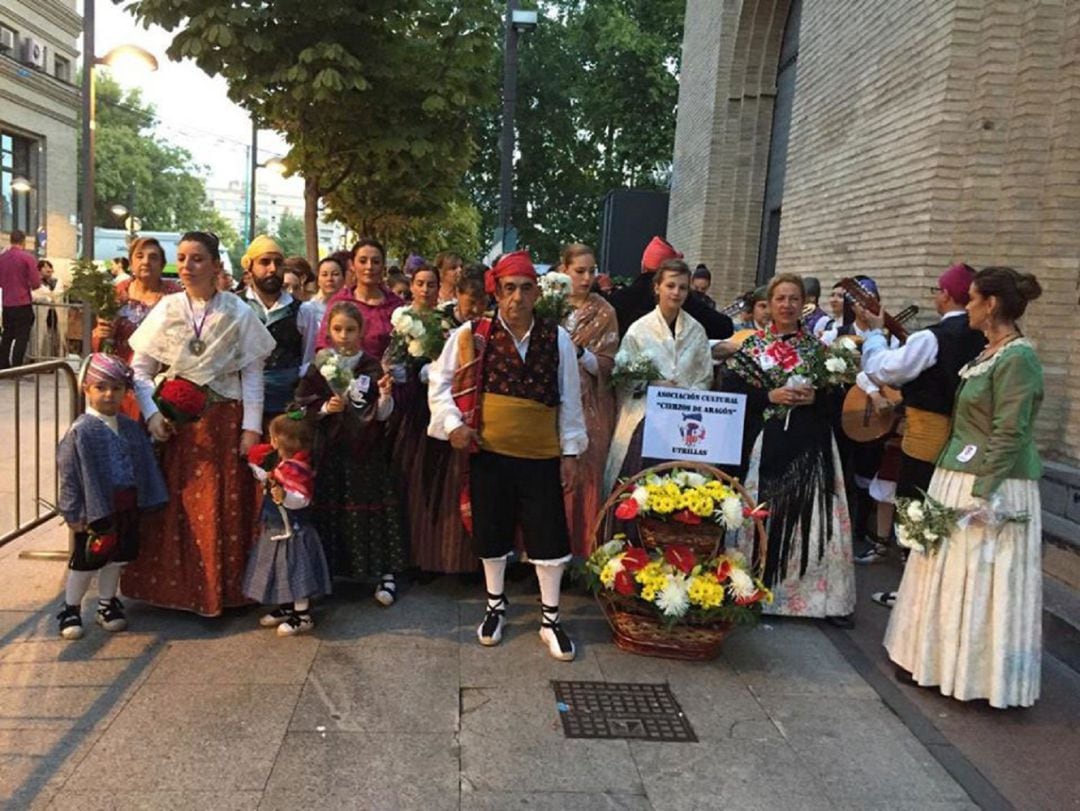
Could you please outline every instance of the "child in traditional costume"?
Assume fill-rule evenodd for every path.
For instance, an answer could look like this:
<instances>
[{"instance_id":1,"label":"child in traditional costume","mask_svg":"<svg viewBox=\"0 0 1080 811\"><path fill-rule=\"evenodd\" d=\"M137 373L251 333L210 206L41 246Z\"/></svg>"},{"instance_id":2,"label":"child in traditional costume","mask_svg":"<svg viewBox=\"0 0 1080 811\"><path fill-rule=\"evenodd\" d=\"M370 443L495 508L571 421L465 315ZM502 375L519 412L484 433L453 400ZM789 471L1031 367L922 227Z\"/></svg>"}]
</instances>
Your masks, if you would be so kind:
<instances>
[{"instance_id":1,"label":"child in traditional costume","mask_svg":"<svg viewBox=\"0 0 1080 811\"><path fill-rule=\"evenodd\" d=\"M74 532L63 609L58 616L60 635L66 639L82 638L81 604L96 571L98 575L99 598L95 621L110 633L123 630L128 626L122 603L116 596L123 566L138 556L139 512L161 506L169 500L164 481L154 458L149 438L141 424L120 412L121 403L132 384L132 370L115 356L96 353L86 358L79 377L86 400L86 412L73 422L58 447L57 467L60 480L58 511Z\"/></svg>"},{"instance_id":2,"label":"child in traditional costume","mask_svg":"<svg viewBox=\"0 0 1080 811\"><path fill-rule=\"evenodd\" d=\"M317 472L315 487L315 514L318 531L335 576L377 581L374 597L383 607L393 605L397 595L396 574L408 567L408 547L401 501L389 467L385 424L393 409L391 377L384 373L379 358L361 350L365 322L355 302L341 301L329 306L326 323L330 348L320 352L297 387L296 401L316 423L314 461Z\"/></svg>"},{"instance_id":3,"label":"child in traditional costume","mask_svg":"<svg viewBox=\"0 0 1080 811\"><path fill-rule=\"evenodd\" d=\"M310 599L331 593L330 573L318 534L313 524L310 506L314 493L314 477L309 454L313 436L311 425L305 421L303 412L289 412L277 416L270 423L270 443L257 445L249 452L249 462L258 480L264 484L260 537L250 553L244 579L244 595L263 604L279 604L278 608L263 616L259 623L264 627L276 627L279 636L290 636L310 631L314 626L310 610Z\"/></svg>"}]
</instances>

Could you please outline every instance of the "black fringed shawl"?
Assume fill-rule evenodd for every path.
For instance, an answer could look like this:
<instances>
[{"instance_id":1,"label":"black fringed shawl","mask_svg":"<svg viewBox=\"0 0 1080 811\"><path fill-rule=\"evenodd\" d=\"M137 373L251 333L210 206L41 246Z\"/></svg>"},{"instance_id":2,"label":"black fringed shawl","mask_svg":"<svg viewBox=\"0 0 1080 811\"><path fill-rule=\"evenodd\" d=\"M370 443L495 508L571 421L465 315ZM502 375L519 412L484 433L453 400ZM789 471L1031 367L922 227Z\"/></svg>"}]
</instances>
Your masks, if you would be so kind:
<instances>
[{"instance_id":1,"label":"black fringed shawl","mask_svg":"<svg viewBox=\"0 0 1080 811\"><path fill-rule=\"evenodd\" d=\"M831 414L834 402L820 387L814 404L791 409L790 413L769 404L768 391L783 385L789 374L798 373L811 377L818 375L824 351L818 341L802 332L781 336L759 332L747 340L740 351L730 359L724 374L723 390L748 395L741 478L745 478L752 449L759 434L763 434L758 481L758 503L765 503L770 515L767 521L768 542L763 579L767 587L786 579L794 542L799 544L800 554L799 576L804 575L810 559L814 507L818 509L818 536L816 553L819 560L823 557L826 542L833 532L832 511L835 475L832 448ZM786 371L778 365L763 371L758 358L774 342L782 342L798 352L803 361L799 368Z\"/></svg>"}]
</instances>

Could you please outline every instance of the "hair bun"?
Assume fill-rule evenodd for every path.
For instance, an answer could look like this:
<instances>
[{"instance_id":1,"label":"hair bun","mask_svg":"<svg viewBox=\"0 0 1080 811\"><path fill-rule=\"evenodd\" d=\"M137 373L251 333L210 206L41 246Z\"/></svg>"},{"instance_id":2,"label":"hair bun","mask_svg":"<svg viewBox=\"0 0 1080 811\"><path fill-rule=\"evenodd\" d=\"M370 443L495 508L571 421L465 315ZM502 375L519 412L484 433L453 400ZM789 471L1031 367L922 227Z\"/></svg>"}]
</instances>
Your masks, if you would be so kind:
<instances>
[{"instance_id":1,"label":"hair bun","mask_svg":"<svg viewBox=\"0 0 1080 811\"><path fill-rule=\"evenodd\" d=\"M1029 302L1040 297L1042 293L1041 285L1033 274L1025 272L1017 272L1016 285L1018 293L1024 300Z\"/></svg>"}]
</instances>

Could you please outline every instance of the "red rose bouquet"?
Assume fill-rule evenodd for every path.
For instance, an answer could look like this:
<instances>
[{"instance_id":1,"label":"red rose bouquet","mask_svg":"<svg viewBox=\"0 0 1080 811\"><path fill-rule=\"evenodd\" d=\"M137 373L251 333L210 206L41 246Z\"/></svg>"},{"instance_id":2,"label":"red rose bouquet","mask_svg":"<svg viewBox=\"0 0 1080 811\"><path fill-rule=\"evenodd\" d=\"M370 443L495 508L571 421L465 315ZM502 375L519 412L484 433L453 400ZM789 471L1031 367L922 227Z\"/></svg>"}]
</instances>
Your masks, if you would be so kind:
<instances>
[{"instance_id":1,"label":"red rose bouquet","mask_svg":"<svg viewBox=\"0 0 1080 811\"><path fill-rule=\"evenodd\" d=\"M200 419L208 404L208 394L206 388L195 384L183 378L163 379L155 391L153 398L156 405L163 415L171 421L180 424L194 422Z\"/></svg>"}]
</instances>

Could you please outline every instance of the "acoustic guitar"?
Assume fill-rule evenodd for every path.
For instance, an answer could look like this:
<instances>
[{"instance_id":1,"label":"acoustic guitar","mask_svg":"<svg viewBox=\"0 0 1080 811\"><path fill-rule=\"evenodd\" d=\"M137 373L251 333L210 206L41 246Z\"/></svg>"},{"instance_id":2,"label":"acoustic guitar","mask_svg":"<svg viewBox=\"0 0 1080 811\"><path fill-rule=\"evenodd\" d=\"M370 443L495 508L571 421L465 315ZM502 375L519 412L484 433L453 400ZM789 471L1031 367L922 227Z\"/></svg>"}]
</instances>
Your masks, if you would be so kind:
<instances>
[{"instance_id":1,"label":"acoustic guitar","mask_svg":"<svg viewBox=\"0 0 1080 811\"><path fill-rule=\"evenodd\" d=\"M881 386L879 394L892 404L892 408L878 414L869 395L858 386L854 384L847 393L842 406L841 421L842 430L853 441L862 443L876 441L894 431L901 416L899 408L902 404L902 395L899 390L889 386ZM920 309L915 305L911 305L898 313L895 317L886 314L887 322L894 322L889 332L896 334L894 329L898 328L906 340L907 334L902 325L916 315ZM867 296L876 302L872 296Z\"/></svg>"}]
</instances>

